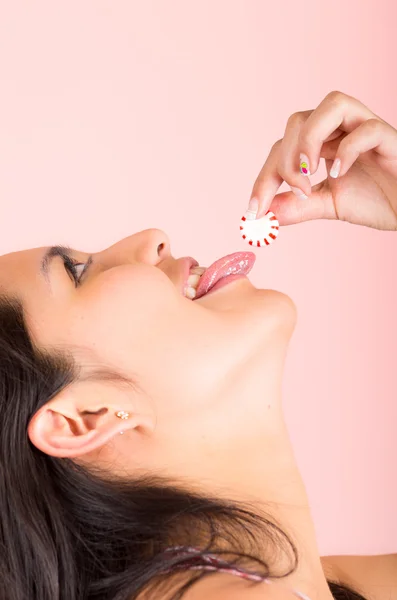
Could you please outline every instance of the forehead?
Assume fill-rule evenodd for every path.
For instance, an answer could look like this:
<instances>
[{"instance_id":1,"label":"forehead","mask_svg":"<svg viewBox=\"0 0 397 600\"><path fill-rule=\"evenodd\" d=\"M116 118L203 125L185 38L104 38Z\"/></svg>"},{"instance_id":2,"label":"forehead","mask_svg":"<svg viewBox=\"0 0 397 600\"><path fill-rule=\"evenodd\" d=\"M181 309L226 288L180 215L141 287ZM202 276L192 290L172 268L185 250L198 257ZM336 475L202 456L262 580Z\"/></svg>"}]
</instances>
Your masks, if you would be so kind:
<instances>
[{"instance_id":1,"label":"forehead","mask_svg":"<svg viewBox=\"0 0 397 600\"><path fill-rule=\"evenodd\" d=\"M25 250L17 251L0 256L0 292L11 293L15 293L22 295L33 288L42 286L44 281L40 271L40 264L46 248L41 247Z\"/></svg>"}]
</instances>

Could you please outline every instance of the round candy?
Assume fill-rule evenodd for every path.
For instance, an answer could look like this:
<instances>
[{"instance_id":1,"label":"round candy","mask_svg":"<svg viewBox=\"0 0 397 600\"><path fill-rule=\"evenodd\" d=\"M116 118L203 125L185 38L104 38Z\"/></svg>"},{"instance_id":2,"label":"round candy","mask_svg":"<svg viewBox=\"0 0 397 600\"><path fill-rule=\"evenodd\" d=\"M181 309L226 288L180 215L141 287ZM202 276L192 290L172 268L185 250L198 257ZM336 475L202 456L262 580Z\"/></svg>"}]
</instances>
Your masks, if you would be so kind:
<instances>
[{"instance_id":1,"label":"round candy","mask_svg":"<svg viewBox=\"0 0 397 600\"><path fill-rule=\"evenodd\" d=\"M260 246L265 246L269 245L277 238L279 230L279 224L275 214L269 211L261 219L255 219L255 214L248 211L242 218L240 224L240 230L243 239L251 245Z\"/></svg>"}]
</instances>

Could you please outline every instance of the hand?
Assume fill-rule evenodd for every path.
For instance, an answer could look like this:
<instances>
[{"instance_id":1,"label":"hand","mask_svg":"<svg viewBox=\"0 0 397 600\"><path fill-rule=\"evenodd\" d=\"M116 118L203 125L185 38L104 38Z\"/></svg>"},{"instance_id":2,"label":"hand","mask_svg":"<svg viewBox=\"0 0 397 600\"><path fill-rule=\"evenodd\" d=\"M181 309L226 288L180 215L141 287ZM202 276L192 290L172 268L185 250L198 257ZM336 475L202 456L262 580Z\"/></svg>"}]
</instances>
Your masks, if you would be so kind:
<instances>
[{"instance_id":1,"label":"hand","mask_svg":"<svg viewBox=\"0 0 397 600\"><path fill-rule=\"evenodd\" d=\"M281 225L288 225L314 219L337 219L382 230L397 230L397 130L376 115L357 99L339 92L330 92L316 109L293 114L288 120L284 137L275 143L255 182L251 196L259 201L258 219L271 209ZM301 173L302 153L306 155L309 174L316 173L320 159L324 157L327 170L327 178L311 188L309 177ZM275 195L283 181L287 183L296 190ZM340 171L336 178L332 177L332 164L335 159L339 159ZM297 196L300 190L309 197L305 200Z\"/></svg>"}]
</instances>

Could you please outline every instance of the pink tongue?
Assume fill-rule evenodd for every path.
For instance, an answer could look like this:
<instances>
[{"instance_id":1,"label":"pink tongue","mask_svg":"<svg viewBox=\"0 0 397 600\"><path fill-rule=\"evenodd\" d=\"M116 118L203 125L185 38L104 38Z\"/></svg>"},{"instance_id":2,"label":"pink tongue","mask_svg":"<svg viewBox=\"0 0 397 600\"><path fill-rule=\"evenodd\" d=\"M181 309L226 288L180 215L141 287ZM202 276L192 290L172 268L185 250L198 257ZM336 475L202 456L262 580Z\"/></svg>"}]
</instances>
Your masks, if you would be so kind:
<instances>
[{"instance_id":1,"label":"pink tongue","mask_svg":"<svg viewBox=\"0 0 397 600\"><path fill-rule=\"evenodd\" d=\"M252 252L235 252L215 261L205 272L201 277L196 293L195 299L197 299L205 294L223 277L228 275L245 274L245 275L249 273L253 267L257 256Z\"/></svg>"}]
</instances>

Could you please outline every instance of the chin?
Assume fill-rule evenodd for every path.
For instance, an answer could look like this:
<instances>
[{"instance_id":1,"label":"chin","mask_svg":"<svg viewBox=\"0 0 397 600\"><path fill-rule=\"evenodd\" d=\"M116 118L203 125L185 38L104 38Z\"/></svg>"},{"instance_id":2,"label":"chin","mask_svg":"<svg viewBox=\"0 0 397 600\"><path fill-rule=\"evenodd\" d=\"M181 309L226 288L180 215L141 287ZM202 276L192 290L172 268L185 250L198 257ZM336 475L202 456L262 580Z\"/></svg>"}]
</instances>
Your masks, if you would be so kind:
<instances>
[{"instance_id":1,"label":"chin","mask_svg":"<svg viewBox=\"0 0 397 600\"><path fill-rule=\"evenodd\" d=\"M256 288L256 292L263 297L265 301L273 304L275 308L279 306L281 310L285 310L294 313L295 316L297 312L297 308L291 297L284 293L280 291L271 289L264 289Z\"/></svg>"},{"instance_id":2,"label":"chin","mask_svg":"<svg viewBox=\"0 0 397 600\"><path fill-rule=\"evenodd\" d=\"M209 309L213 309L219 311L229 311L241 313L241 317L252 320L253 324L263 325L264 321L274 327L283 329L291 334L295 326L297 318L297 308L293 300L286 293L271 289L256 288L248 278L243 278L227 285L197 300L197 303Z\"/></svg>"},{"instance_id":3,"label":"chin","mask_svg":"<svg viewBox=\"0 0 397 600\"><path fill-rule=\"evenodd\" d=\"M277 290L269 289L254 288L250 300L245 299L246 303L250 302L250 312L255 311L259 319L263 319L270 325L278 329L280 328L291 334L295 327L297 319L297 308L293 300L286 294Z\"/></svg>"}]
</instances>

